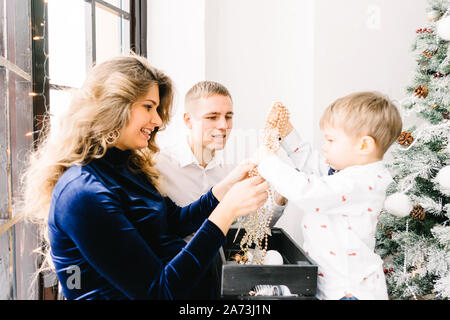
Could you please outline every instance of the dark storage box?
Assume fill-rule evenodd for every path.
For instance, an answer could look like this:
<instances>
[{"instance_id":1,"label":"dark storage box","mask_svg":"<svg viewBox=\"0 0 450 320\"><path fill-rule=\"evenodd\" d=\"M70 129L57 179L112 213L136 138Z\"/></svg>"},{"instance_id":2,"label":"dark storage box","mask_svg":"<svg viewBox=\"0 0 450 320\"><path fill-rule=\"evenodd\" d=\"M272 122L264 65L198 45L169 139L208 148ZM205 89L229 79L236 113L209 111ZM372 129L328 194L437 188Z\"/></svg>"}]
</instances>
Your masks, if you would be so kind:
<instances>
[{"instance_id":1,"label":"dark storage box","mask_svg":"<svg viewBox=\"0 0 450 320\"><path fill-rule=\"evenodd\" d=\"M266 299L270 298L279 299L315 299L317 284L317 277L318 269L317 264L308 257L304 252L282 228L271 228L272 236L268 236L268 250L277 250L282 256L284 261L284 265L248 265L240 264L230 261L235 254L240 252L240 241L246 230L241 229L234 244L235 235L238 229L232 228L228 231L226 241L221 252L221 282L220 293L222 298L227 299ZM286 285L290 290L292 294L297 294L299 297L282 297L252 296L248 295L249 291L253 289L256 285L265 285L263 284L278 285Z\"/></svg>"}]
</instances>

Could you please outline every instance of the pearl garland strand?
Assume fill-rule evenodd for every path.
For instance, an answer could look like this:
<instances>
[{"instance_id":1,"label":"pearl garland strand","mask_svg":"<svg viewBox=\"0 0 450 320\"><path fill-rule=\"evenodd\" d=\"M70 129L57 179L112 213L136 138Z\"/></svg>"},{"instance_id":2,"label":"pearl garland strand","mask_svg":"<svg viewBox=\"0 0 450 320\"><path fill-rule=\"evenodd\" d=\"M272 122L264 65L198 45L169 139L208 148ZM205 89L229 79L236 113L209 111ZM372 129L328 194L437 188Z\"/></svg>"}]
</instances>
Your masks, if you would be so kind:
<instances>
[{"instance_id":1,"label":"pearl garland strand","mask_svg":"<svg viewBox=\"0 0 450 320\"><path fill-rule=\"evenodd\" d=\"M274 199L272 190L268 190L268 200L267 202L271 204L269 208L265 206L260 207L257 211L242 218L241 222L246 232L242 238L240 244L240 249L244 252L243 256L239 255L234 256L237 262L243 264L249 263L256 264L263 264L267 252L268 242L268 236L271 235L270 224L274 211ZM289 118L289 112L285 106L278 102L274 104L266 121L263 138L263 145L269 150L274 153L278 151L280 144L280 140L285 137ZM261 251L260 255L253 257L252 261L249 261L248 248L254 243L257 250ZM259 175L256 167L248 173L248 177L253 177Z\"/></svg>"}]
</instances>

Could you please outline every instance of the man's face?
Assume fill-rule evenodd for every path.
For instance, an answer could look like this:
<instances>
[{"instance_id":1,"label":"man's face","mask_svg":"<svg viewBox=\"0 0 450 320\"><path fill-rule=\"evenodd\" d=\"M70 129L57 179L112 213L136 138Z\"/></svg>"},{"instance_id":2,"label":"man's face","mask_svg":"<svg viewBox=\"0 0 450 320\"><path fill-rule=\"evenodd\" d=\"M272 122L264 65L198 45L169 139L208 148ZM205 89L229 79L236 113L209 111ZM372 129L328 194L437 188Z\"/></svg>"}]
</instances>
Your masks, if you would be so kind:
<instances>
[{"instance_id":1,"label":"man's face","mask_svg":"<svg viewBox=\"0 0 450 320\"><path fill-rule=\"evenodd\" d=\"M191 133L192 143L197 146L201 145L203 150L208 149L212 151L219 150L224 148L232 128L233 110L232 100L228 96L218 95L212 95L214 96L200 98L191 102L190 111L185 113L185 122Z\"/></svg>"}]
</instances>

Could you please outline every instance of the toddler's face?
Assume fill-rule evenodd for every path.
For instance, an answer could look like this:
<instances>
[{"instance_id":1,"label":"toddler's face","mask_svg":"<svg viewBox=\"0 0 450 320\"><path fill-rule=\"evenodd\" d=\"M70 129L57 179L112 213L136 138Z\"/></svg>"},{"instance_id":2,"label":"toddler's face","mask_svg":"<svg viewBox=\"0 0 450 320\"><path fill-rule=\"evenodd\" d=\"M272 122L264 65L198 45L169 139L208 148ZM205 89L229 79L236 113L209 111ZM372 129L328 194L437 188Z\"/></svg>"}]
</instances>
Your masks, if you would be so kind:
<instances>
[{"instance_id":1,"label":"toddler's face","mask_svg":"<svg viewBox=\"0 0 450 320\"><path fill-rule=\"evenodd\" d=\"M334 170L341 170L347 167L355 165L360 155L360 143L359 139L356 139L347 135L343 129L330 126L325 126L322 130L325 139L325 143L322 147L326 161Z\"/></svg>"}]
</instances>

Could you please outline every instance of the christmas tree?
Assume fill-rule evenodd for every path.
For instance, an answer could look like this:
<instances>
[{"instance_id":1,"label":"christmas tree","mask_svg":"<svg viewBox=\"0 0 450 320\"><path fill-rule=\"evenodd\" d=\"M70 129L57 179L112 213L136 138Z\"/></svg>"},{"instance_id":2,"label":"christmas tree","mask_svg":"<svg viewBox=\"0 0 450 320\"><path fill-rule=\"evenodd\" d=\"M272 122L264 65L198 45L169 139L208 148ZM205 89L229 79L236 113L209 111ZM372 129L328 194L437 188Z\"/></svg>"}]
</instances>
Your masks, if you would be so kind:
<instances>
[{"instance_id":1,"label":"christmas tree","mask_svg":"<svg viewBox=\"0 0 450 320\"><path fill-rule=\"evenodd\" d=\"M449 84L450 76L449 23L450 19L449 0L429 0L426 14L429 22L416 31L416 36L412 49L418 64L412 80L407 87L407 96L401 104L404 114L413 113L421 120L414 124L404 123L404 130L391 150L393 158L388 165L395 182L389 187L385 207L380 216L376 236L377 240L376 251L383 259L385 264L385 273L390 299L450 299L450 135L450 97Z\"/></svg>"}]
</instances>

